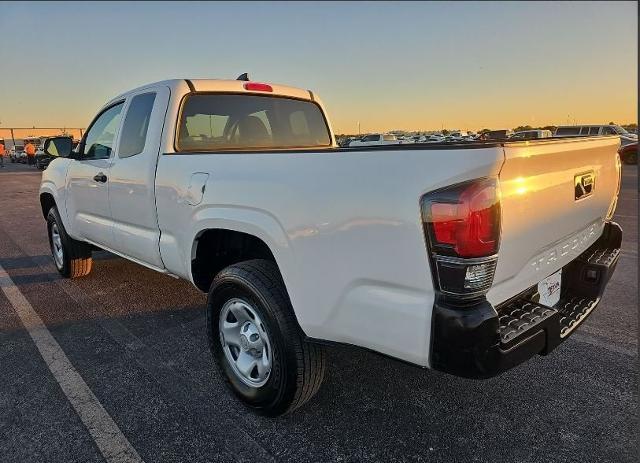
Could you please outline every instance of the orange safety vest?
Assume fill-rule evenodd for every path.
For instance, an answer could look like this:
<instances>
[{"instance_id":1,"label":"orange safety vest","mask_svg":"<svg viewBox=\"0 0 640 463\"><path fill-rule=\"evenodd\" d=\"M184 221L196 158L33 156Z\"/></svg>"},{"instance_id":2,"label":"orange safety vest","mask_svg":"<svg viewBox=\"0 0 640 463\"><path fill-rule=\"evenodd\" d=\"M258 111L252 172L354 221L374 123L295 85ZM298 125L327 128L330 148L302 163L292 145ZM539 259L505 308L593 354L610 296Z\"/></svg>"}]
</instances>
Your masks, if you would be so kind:
<instances>
[{"instance_id":1,"label":"orange safety vest","mask_svg":"<svg viewBox=\"0 0 640 463\"><path fill-rule=\"evenodd\" d=\"M25 151L27 155L27 156L31 157L35 156L35 147L33 144L29 143L25 146Z\"/></svg>"},{"instance_id":2,"label":"orange safety vest","mask_svg":"<svg viewBox=\"0 0 640 463\"><path fill-rule=\"evenodd\" d=\"M0 143L0 157L4 157L6 153L4 144Z\"/></svg>"}]
</instances>

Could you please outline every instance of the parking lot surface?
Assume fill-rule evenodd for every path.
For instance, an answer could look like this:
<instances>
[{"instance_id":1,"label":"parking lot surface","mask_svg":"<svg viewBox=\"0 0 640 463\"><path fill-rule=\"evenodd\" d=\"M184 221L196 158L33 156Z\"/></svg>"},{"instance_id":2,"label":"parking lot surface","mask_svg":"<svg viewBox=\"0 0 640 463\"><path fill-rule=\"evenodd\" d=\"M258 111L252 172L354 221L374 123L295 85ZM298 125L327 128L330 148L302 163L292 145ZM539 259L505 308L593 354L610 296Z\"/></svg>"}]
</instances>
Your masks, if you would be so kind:
<instances>
[{"instance_id":1,"label":"parking lot surface","mask_svg":"<svg viewBox=\"0 0 640 463\"><path fill-rule=\"evenodd\" d=\"M291 415L275 419L260 417L245 409L226 389L207 348L204 311L205 297L188 283L165 276L104 252L95 253L92 274L74 281L59 278L52 261L38 197L40 172L26 165L7 164L0 172L0 266L8 275L0 275L0 284L18 289L54 339L66 359L53 358L72 368L95 399L69 398L68 388L46 363L36 340L44 332L41 325L25 326L15 301L0 290L0 462L43 462L144 461L148 462L273 461L309 462L322 461L635 462L638 454L637 258L638 188L636 166L624 166L621 195L615 220L624 228L624 243L618 267L599 307L571 338L548 356L536 358L496 378L482 381L467 380L432 371L427 371L352 347L330 347L328 372L321 390L311 402ZM135 452L104 456L104 442L98 443L88 422L110 418L119 432L106 439L123 439ZM88 402L98 405L98 412L87 417L78 411Z\"/></svg>"}]
</instances>

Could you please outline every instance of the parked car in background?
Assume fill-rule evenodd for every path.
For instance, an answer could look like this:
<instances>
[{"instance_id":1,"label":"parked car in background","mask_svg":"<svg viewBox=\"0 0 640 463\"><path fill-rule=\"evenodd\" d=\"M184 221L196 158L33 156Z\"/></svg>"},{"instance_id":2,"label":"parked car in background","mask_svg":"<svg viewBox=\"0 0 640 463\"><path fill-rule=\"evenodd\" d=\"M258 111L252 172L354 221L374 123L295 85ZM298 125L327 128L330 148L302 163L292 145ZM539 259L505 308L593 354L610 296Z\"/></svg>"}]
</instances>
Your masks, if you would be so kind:
<instances>
[{"instance_id":1,"label":"parked car in background","mask_svg":"<svg viewBox=\"0 0 640 463\"><path fill-rule=\"evenodd\" d=\"M482 139L487 140L504 140L508 139L512 136L514 132L509 129L503 129L499 130L492 130L484 133Z\"/></svg>"},{"instance_id":2,"label":"parked car in background","mask_svg":"<svg viewBox=\"0 0 640 463\"><path fill-rule=\"evenodd\" d=\"M349 143L349 147L362 147L369 146L392 145L397 145L402 143L395 135L391 134L370 134L365 136L358 140L355 140Z\"/></svg>"},{"instance_id":3,"label":"parked car in background","mask_svg":"<svg viewBox=\"0 0 640 463\"><path fill-rule=\"evenodd\" d=\"M535 130L528 130L515 132L510 138L513 139L525 139L523 140L533 139L548 138L553 136L552 132L549 130L533 129Z\"/></svg>"},{"instance_id":4,"label":"parked car in background","mask_svg":"<svg viewBox=\"0 0 640 463\"><path fill-rule=\"evenodd\" d=\"M426 141L428 142L435 143L441 143L445 141L446 137L441 133L435 133L428 136L428 137Z\"/></svg>"},{"instance_id":5,"label":"parked car in background","mask_svg":"<svg viewBox=\"0 0 640 463\"><path fill-rule=\"evenodd\" d=\"M618 125L608 125L588 125L566 126L558 126L554 133L554 137L581 136L597 136L616 135L620 136L621 145L624 146L638 142L638 137L637 133L632 133Z\"/></svg>"},{"instance_id":6,"label":"parked car in background","mask_svg":"<svg viewBox=\"0 0 640 463\"><path fill-rule=\"evenodd\" d=\"M415 143L415 140L413 138L413 137L401 135L397 136L396 137L396 138L399 144L410 144Z\"/></svg>"},{"instance_id":7,"label":"parked car in background","mask_svg":"<svg viewBox=\"0 0 640 463\"><path fill-rule=\"evenodd\" d=\"M14 163L25 163L26 161L26 153L24 153L24 145L14 145L9 151L9 157L11 162Z\"/></svg>"},{"instance_id":8,"label":"parked car in background","mask_svg":"<svg viewBox=\"0 0 640 463\"><path fill-rule=\"evenodd\" d=\"M636 143L631 143L624 146L621 146L618 152L620 156L621 161L626 164L637 164L637 158L638 142L634 142Z\"/></svg>"},{"instance_id":9,"label":"parked car in background","mask_svg":"<svg viewBox=\"0 0 640 463\"><path fill-rule=\"evenodd\" d=\"M468 140L472 139L471 138L468 131L462 131L456 130L458 131L453 131L448 134L445 138L446 141L453 142L459 142Z\"/></svg>"}]
</instances>

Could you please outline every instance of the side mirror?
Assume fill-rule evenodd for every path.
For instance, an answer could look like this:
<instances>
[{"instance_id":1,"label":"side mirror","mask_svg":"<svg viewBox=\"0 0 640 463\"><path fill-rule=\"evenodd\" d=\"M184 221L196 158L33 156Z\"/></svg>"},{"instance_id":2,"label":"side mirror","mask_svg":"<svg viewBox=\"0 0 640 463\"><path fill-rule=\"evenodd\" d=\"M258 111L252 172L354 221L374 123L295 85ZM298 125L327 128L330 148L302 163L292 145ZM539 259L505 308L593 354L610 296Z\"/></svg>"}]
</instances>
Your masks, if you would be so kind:
<instances>
[{"instance_id":1,"label":"side mirror","mask_svg":"<svg viewBox=\"0 0 640 463\"><path fill-rule=\"evenodd\" d=\"M49 155L54 156L62 157L64 158L71 157L73 146L73 142L71 138L67 137L53 137L46 140L44 144L44 152Z\"/></svg>"}]
</instances>

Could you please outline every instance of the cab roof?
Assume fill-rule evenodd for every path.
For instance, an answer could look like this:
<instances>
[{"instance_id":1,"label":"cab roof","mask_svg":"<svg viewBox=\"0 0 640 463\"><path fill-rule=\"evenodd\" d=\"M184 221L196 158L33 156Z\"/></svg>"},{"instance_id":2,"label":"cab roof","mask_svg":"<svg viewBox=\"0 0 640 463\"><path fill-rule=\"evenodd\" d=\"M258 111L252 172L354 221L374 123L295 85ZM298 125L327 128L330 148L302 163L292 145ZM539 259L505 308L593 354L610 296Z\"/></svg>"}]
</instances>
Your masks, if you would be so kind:
<instances>
[{"instance_id":1,"label":"cab roof","mask_svg":"<svg viewBox=\"0 0 640 463\"><path fill-rule=\"evenodd\" d=\"M160 86L165 86L170 88L172 92L180 93L199 92L227 92L282 96L312 101L317 100L311 91L299 88L278 84L253 81L208 79L171 79L152 83L141 86L121 94L110 100L109 104L125 97L130 93L134 93L149 88ZM271 91L262 91L246 89L246 84L265 83L271 88Z\"/></svg>"}]
</instances>

